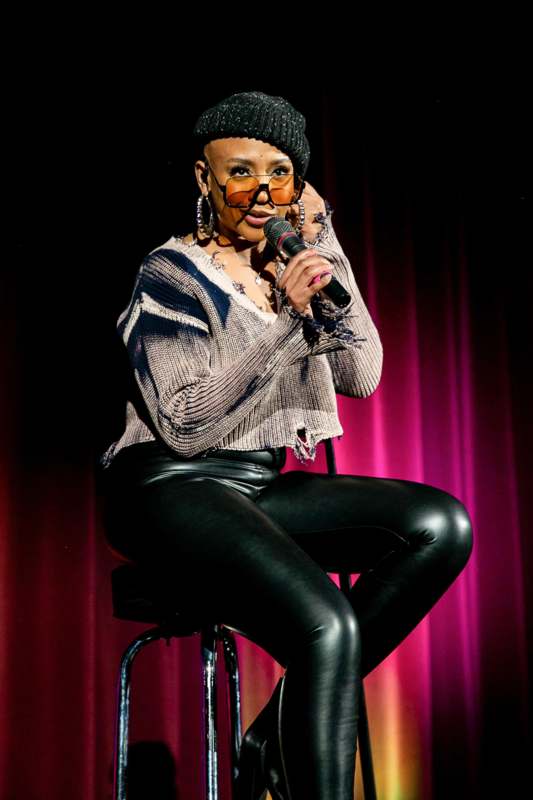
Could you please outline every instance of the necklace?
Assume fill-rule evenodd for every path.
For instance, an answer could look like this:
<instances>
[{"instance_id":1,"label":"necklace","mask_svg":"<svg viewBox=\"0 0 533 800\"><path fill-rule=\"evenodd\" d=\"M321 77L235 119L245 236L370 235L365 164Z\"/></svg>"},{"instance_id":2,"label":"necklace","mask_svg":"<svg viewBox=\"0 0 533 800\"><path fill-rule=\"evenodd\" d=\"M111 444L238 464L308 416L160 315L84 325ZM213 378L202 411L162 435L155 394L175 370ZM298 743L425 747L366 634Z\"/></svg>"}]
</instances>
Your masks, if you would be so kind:
<instances>
[{"instance_id":1,"label":"necklace","mask_svg":"<svg viewBox=\"0 0 533 800\"><path fill-rule=\"evenodd\" d=\"M258 305L246 292L244 284L233 279L225 273L230 280L235 290L244 295L262 311L266 313L272 314L272 302L274 291L273 285L269 282L269 291L265 296L267 300L268 306L266 307ZM207 260L219 271L225 271L226 266L214 257L221 251L216 251L213 254L204 252L202 253ZM197 238L193 233L193 238L191 242L185 242L183 236L175 236L174 238L180 241L180 243L187 247L200 246ZM285 264L277 252L275 258L277 277L278 281ZM260 272L258 274L251 264L243 264L243 266L247 266L255 272L254 282L258 285L262 285L263 279Z\"/></svg>"}]
</instances>

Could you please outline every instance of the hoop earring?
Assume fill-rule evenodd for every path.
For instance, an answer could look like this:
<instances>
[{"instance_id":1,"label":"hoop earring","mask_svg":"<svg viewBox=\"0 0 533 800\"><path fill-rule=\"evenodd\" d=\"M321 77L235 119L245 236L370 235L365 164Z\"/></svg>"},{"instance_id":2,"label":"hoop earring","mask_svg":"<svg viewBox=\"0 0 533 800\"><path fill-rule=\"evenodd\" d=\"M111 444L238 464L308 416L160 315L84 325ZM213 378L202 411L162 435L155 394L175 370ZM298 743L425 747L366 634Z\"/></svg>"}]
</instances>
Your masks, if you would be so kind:
<instances>
[{"instance_id":1,"label":"hoop earring","mask_svg":"<svg viewBox=\"0 0 533 800\"><path fill-rule=\"evenodd\" d=\"M303 200L299 199L297 202L300 210L299 215L299 219L297 229L298 234L304 226L306 216L305 207Z\"/></svg>"},{"instance_id":2,"label":"hoop earring","mask_svg":"<svg viewBox=\"0 0 533 800\"><path fill-rule=\"evenodd\" d=\"M208 197L206 197L201 193L197 202L196 219L197 227L205 233L210 238L213 234L215 226L215 219L212 206ZM203 200L206 199L209 207L210 215L208 223L205 222L203 215Z\"/></svg>"},{"instance_id":3,"label":"hoop earring","mask_svg":"<svg viewBox=\"0 0 533 800\"><path fill-rule=\"evenodd\" d=\"M302 199L298 199L297 203L299 207L299 218L297 223L295 227L296 232L299 234L302 229L305 222L306 213L305 210L305 205Z\"/></svg>"}]
</instances>

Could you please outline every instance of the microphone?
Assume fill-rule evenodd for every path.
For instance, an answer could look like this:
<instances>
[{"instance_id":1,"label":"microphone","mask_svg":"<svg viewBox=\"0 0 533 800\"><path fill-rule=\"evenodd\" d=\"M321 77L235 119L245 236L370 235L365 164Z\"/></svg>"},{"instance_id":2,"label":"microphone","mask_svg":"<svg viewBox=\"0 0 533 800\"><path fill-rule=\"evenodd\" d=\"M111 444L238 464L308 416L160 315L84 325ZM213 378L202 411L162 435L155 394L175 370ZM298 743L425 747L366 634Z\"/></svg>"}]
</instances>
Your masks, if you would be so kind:
<instances>
[{"instance_id":1,"label":"microphone","mask_svg":"<svg viewBox=\"0 0 533 800\"><path fill-rule=\"evenodd\" d=\"M278 252L292 257L302 250L308 249L289 222L279 217L272 217L263 225L263 230L268 241L274 249ZM346 307L351 301L351 295L347 292L333 274L329 283L319 291L326 295L333 303L341 308Z\"/></svg>"}]
</instances>

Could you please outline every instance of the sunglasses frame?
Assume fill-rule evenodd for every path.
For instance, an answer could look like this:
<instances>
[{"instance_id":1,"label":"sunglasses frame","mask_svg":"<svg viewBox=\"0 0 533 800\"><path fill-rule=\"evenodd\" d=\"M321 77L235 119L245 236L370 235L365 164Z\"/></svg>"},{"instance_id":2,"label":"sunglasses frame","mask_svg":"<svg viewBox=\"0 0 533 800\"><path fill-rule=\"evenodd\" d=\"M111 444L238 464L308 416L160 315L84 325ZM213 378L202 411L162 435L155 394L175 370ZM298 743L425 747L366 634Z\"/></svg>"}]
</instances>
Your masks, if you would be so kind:
<instances>
[{"instance_id":1,"label":"sunglasses frame","mask_svg":"<svg viewBox=\"0 0 533 800\"><path fill-rule=\"evenodd\" d=\"M215 175L214 172L207 159L204 157L207 167L221 192L226 205L231 208L248 208L255 203L258 194L265 188L270 202L277 207L289 206L297 203L301 196L306 184L302 176L297 173L285 173L289 176L292 175L298 178L301 182L300 188L294 199L289 203L275 203L271 196L270 189L270 181L273 175L254 175L250 177L269 177L268 183L260 183L249 204L245 206L233 205L227 201L226 192L227 183L232 179L230 176L224 185L220 184Z\"/></svg>"}]
</instances>

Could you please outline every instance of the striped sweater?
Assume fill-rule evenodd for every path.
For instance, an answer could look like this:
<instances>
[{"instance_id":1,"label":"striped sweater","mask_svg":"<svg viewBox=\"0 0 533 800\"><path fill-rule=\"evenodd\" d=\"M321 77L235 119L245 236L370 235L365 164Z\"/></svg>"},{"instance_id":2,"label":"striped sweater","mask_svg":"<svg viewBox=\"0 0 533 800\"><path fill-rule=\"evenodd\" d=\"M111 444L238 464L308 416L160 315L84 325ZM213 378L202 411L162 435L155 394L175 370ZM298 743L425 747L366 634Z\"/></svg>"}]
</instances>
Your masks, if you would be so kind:
<instances>
[{"instance_id":1,"label":"striped sweater","mask_svg":"<svg viewBox=\"0 0 533 800\"><path fill-rule=\"evenodd\" d=\"M300 462L314 461L319 441L344 434L338 415L336 392L351 397L368 397L379 386L383 357L381 339L360 293L351 266L337 238L331 220L333 208L327 203L322 229L313 242L302 241L332 263L333 273L353 298L348 306L341 310L321 295L312 298L313 317L299 312L291 306L283 290L275 289L278 313L263 312L199 244L184 242L184 237L174 236L144 257L136 276L130 301L117 320L117 331L127 350L138 393L137 401L127 399L124 433L99 458L105 470L120 450L133 444L160 439L181 458L192 458L220 448L239 451L289 446ZM278 279L288 259L277 258Z\"/></svg>"}]
</instances>

